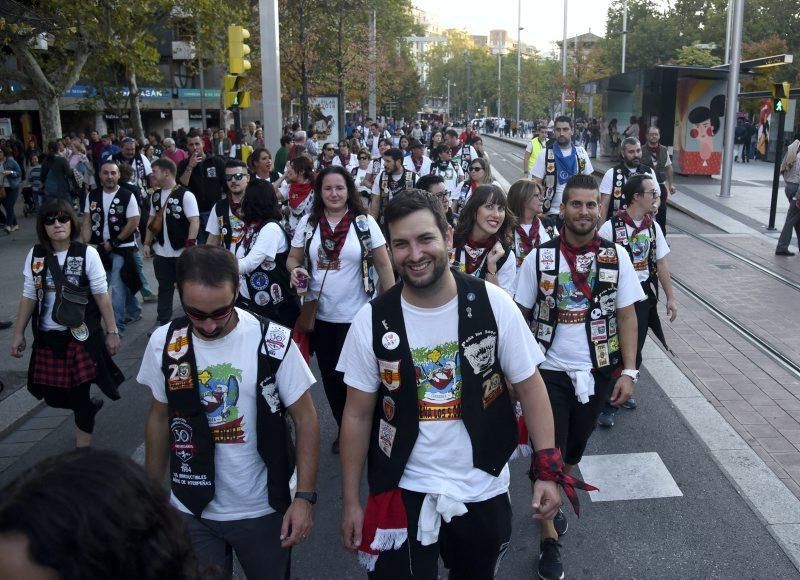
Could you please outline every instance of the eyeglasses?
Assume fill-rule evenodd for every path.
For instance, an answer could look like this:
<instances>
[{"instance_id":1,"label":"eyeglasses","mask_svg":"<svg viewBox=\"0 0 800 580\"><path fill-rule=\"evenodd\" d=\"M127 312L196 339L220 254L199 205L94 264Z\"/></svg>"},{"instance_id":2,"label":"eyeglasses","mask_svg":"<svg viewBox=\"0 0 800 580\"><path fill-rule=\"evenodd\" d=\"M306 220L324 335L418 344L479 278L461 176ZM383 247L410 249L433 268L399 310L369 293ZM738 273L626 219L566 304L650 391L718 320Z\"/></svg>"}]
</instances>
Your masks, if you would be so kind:
<instances>
[{"instance_id":1,"label":"eyeglasses","mask_svg":"<svg viewBox=\"0 0 800 580\"><path fill-rule=\"evenodd\" d=\"M219 321L224 319L230 316L234 308L236 297L234 299L228 306L215 310L211 313L207 313L185 305L183 303L181 298L182 305L187 315L192 319L198 321L203 321L209 319Z\"/></svg>"},{"instance_id":2,"label":"eyeglasses","mask_svg":"<svg viewBox=\"0 0 800 580\"><path fill-rule=\"evenodd\" d=\"M654 198L660 198L661 194L660 195L660 191L654 190L650 190L652 191L646 191L642 192L643 197L644 196L650 196Z\"/></svg>"},{"instance_id":3,"label":"eyeglasses","mask_svg":"<svg viewBox=\"0 0 800 580\"><path fill-rule=\"evenodd\" d=\"M57 221L61 224L70 223L71 219L68 215L64 214L60 214L56 215L46 216L43 220L44 225L49 226L54 225Z\"/></svg>"},{"instance_id":4,"label":"eyeglasses","mask_svg":"<svg viewBox=\"0 0 800 580\"><path fill-rule=\"evenodd\" d=\"M359 155L358 160L369 160L370 158L371 157L364 156L360 156Z\"/></svg>"},{"instance_id":5,"label":"eyeglasses","mask_svg":"<svg viewBox=\"0 0 800 580\"><path fill-rule=\"evenodd\" d=\"M237 173L233 174L226 174L225 177L226 182L234 181L234 180L238 182L243 180L242 179L248 174L244 173Z\"/></svg>"},{"instance_id":6,"label":"eyeglasses","mask_svg":"<svg viewBox=\"0 0 800 580\"><path fill-rule=\"evenodd\" d=\"M472 172L478 172L483 171L483 168L478 166L474 167L469 167L469 171Z\"/></svg>"}]
</instances>

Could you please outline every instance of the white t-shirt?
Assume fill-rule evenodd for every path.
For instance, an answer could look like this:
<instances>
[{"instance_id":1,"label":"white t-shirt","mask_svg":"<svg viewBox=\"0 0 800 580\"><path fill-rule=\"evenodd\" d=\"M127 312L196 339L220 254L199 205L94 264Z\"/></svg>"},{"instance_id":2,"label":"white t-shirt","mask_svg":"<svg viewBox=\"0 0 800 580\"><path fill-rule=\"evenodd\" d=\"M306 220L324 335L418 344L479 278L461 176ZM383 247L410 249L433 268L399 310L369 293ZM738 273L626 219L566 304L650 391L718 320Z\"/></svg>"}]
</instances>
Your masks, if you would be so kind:
<instances>
[{"instance_id":1,"label":"white t-shirt","mask_svg":"<svg viewBox=\"0 0 800 580\"><path fill-rule=\"evenodd\" d=\"M125 221L130 218L140 216L139 210L135 195L131 193L128 204L126 208L126 214L124 219L120 217L109 215L109 210L112 202L120 189L118 187L115 191L110 193L103 191L103 196L102 200L103 206L103 217L104 215L102 237L104 241L110 240L110 236L108 224L110 220L122 220L121 226L124 230ZM88 195L85 202L84 211L87 215L90 211L90 200ZM135 241L120 244L119 247L134 247Z\"/></svg>"},{"instance_id":2,"label":"white t-shirt","mask_svg":"<svg viewBox=\"0 0 800 580\"><path fill-rule=\"evenodd\" d=\"M332 165L340 166L344 166L348 171L348 172L352 172L352 169L358 166L357 154L351 153L348 163L345 167L339 154L333 158Z\"/></svg>"},{"instance_id":3,"label":"white t-shirt","mask_svg":"<svg viewBox=\"0 0 800 580\"><path fill-rule=\"evenodd\" d=\"M555 370L585 370L593 367L584 322L574 323L557 323L554 337L541 368ZM619 268L616 298L616 310L623 308L646 298L627 253L623 247L617 244L616 248ZM560 257L556 301L559 311L571 314L585 312L585 316L589 316L589 302L577 289L573 281L567 262L562 253ZM528 255L522 266L515 297L516 302L528 309L532 309L536 301L538 290L536 271L538 248ZM590 269L589 283L593 284L596 273L593 257Z\"/></svg>"},{"instance_id":4,"label":"white t-shirt","mask_svg":"<svg viewBox=\"0 0 800 580\"><path fill-rule=\"evenodd\" d=\"M232 213L229 206L228 211L231 229L231 243L229 248L231 252L234 252L236 245L242 236L243 222L240 218ZM206 231L209 235L222 236L219 224L219 217L217 214L217 204L215 203L210 212L206 227Z\"/></svg>"},{"instance_id":5,"label":"white t-shirt","mask_svg":"<svg viewBox=\"0 0 800 580\"><path fill-rule=\"evenodd\" d=\"M602 195L611 195L613 191L614 187L613 180L614 168L612 167L606 171L603 177L600 185L599 190ZM649 172L654 183L658 184L655 172L651 169Z\"/></svg>"},{"instance_id":6,"label":"white t-shirt","mask_svg":"<svg viewBox=\"0 0 800 580\"><path fill-rule=\"evenodd\" d=\"M261 330L259 321L249 313L237 308L239 321L233 331L220 339L207 341L193 336L200 395L215 442L215 496L202 513L203 518L220 521L238 520L259 517L275 512L268 504L267 483L267 468L258 452L256 432L257 356ZM291 341L276 375L278 394L283 405L289 407L299 399L315 381L296 345ZM149 387L154 398L161 403L167 403L164 375L160 369L168 325L164 325L153 333L146 348L137 378L138 382ZM171 504L184 513L191 512L171 493Z\"/></svg>"},{"instance_id":7,"label":"white t-shirt","mask_svg":"<svg viewBox=\"0 0 800 580\"><path fill-rule=\"evenodd\" d=\"M356 224L352 222L339 256L340 270L328 270L322 294L319 300L317 319L334 323L350 323L357 312L371 298L364 292L361 265L361 246L355 230ZM311 300L318 297L326 271L318 269L317 258L321 250L320 229L315 227L309 250L310 262L310 283L307 295ZM367 215L373 250L387 244L380 228L372 216ZM309 216L305 215L300 221L291 242L292 247L305 248L305 231ZM330 223L331 228L335 229L337 224Z\"/></svg>"},{"instance_id":8,"label":"white t-shirt","mask_svg":"<svg viewBox=\"0 0 800 580\"><path fill-rule=\"evenodd\" d=\"M383 177L386 171L383 171L375 177L372 186L372 195L381 195L381 188ZM403 179L406 173L406 169L405 166L403 172L398 175L389 174L388 181L388 186L391 192L394 186L394 185ZM413 177L406 182L406 188L410 188L413 187ZM395 194L390 194L389 199L394 195Z\"/></svg>"},{"instance_id":9,"label":"white t-shirt","mask_svg":"<svg viewBox=\"0 0 800 580\"><path fill-rule=\"evenodd\" d=\"M457 200L460 194L459 188L464 179L464 175L463 171L458 163L449 162L447 168L443 171L436 167L432 168L430 173L440 175L444 180L446 188L450 195L450 200Z\"/></svg>"},{"instance_id":10,"label":"white t-shirt","mask_svg":"<svg viewBox=\"0 0 800 580\"><path fill-rule=\"evenodd\" d=\"M540 179L544 179L546 173L545 168L547 149L544 147L537 157L530 175ZM564 190L566 185L566 179L563 183L559 183L556 175L556 188L548 214L558 214L560 210L560 206ZM582 173L590 176L594 170L588 154L584 148L579 146L574 146L579 158L584 160L585 167ZM559 146L565 156L571 155L573 146L571 145L565 148Z\"/></svg>"},{"instance_id":11,"label":"white t-shirt","mask_svg":"<svg viewBox=\"0 0 800 580\"><path fill-rule=\"evenodd\" d=\"M452 408L451 418L419 420L419 433L399 484L401 488L422 493L444 494L462 502L479 502L507 492L509 484L509 471L507 466L495 477L473 466L471 441L460 415L461 389L461 375L458 351L458 297L440 307L427 309L416 307L401 299L406 330L418 379L416 387L420 414L427 417L432 409ZM508 295L495 285L487 284L487 291L498 329L497 353L503 372L510 383L518 383L531 377L544 358L517 307ZM344 379L347 385L368 393L377 393L380 381L378 360L373 352L372 329L372 305L367 303L357 314L349 331L336 370L346 373Z\"/></svg>"},{"instance_id":12,"label":"white t-shirt","mask_svg":"<svg viewBox=\"0 0 800 580\"><path fill-rule=\"evenodd\" d=\"M56 293L55 285L45 260L36 265L37 271L40 267L46 272L44 282L44 292L41 316L39 320L39 329L46 331L56 330L61 331L67 328L54 322L52 318L52 309L55 301ZM107 293L107 275L97 250L91 246L86 247L86 274L89 281L90 290L93 295ZM33 249L28 252L23 269L24 282L23 287L23 296L32 300L37 301L37 290L35 286L31 264ZM68 250L53 253L59 264L63 266L67 256ZM82 264L75 262L73 270L68 267L66 273L80 275Z\"/></svg>"},{"instance_id":13,"label":"white t-shirt","mask_svg":"<svg viewBox=\"0 0 800 580\"><path fill-rule=\"evenodd\" d=\"M173 248L167 230L167 221L168 217L165 210L162 215L162 231L164 235L164 245L161 244L156 240L153 248L156 255L171 258L180 256L184 248L183 247ZM184 192L182 203L182 208L186 218L199 217L199 211L197 201L195 195L188 190ZM160 207L164 207L171 193L171 189L161 189ZM150 212L150 217L156 216L156 208L151 203ZM175 219L171 217L168 219Z\"/></svg>"},{"instance_id":14,"label":"white t-shirt","mask_svg":"<svg viewBox=\"0 0 800 580\"><path fill-rule=\"evenodd\" d=\"M274 267L275 256L289 249L285 234L280 225L273 221L264 225L259 232L248 254L246 256L244 245L240 243L235 249L235 255L238 259L240 278L240 294L245 298L251 298L249 294L244 276L250 273L263 263L268 270L270 266Z\"/></svg>"},{"instance_id":15,"label":"white t-shirt","mask_svg":"<svg viewBox=\"0 0 800 580\"><path fill-rule=\"evenodd\" d=\"M420 177L428 175L430 173L431 165L431 159L423 154L422 161L420 171L416 171L412 157L409 155L404 158L404 165L405 169L417 173Z\"/></svg>"},{"instance_id":16,"label":"white t-shirt","mask_svg":"<svg viewBox=\"0 0 800 580\"><path fill-rule=\"evenodd\" d=\"M626 228L629 241L633 256L632 262L638 278L641 283L647 282L649 275L649 266L648 261L651 245L649 229L640 232L633 238L633 228L626 224ZM664 258L670 251L660 226L656 221L654 224L656 235L656 261ZM603 225L598 232L601 237L609 241L613 241L613 230L611 220L607 220ZM641 220L633 220L637 227L641 224Z\"/></svg>"}]
</instances>

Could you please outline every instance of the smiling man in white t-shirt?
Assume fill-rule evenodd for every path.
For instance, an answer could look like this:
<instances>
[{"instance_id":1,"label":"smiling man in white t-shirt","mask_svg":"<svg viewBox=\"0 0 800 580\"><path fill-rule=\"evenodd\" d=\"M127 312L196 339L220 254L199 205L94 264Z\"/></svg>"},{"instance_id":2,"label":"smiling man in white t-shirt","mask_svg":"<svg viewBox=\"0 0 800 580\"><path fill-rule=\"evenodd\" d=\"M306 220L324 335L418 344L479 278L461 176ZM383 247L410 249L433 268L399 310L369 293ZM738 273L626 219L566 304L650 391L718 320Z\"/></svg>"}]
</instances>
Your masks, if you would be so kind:
<instances>
[{"instance_id":1,"label":"smiling man in white t-shirt","mask_svg":"<svg viewBox=\"0 0 800 580\"><path fill-rule=\"evenodd\" d=\"M449 269L446 239L448 228L441 202L433 194L412 188L396 195L385 208L387 231L394 264L403 282L360 310L353 321L338 363L349 389L341 433L343 496L342 539L347 549L356 550L375 578L407 578L409 568L420 578L436 578L439 555L455 577L491 578L508 545L511 531L508 460L517 444L517 429L508 384L523 407L538 457L550 457L555 452L552 417L545 388L536 367L543 357L512 300L498 287ZM557 469L535 483L532 503L536 518L552 518L560 506ZM368 458L369 496L365 513L360 505L359 490L364 462Z\"/></svg>"}]
</instances>

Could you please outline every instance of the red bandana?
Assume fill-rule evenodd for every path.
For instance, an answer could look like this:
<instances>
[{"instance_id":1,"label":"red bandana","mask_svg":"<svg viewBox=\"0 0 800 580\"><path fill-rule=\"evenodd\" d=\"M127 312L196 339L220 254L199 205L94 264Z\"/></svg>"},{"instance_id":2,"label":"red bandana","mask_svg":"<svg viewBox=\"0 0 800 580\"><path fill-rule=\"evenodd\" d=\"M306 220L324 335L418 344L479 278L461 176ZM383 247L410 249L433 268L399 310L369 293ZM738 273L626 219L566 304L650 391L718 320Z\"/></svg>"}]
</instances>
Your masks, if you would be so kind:
<instances>
[{"instance_id":1,"label":"red bandana","mask_svg":"<svg viewBox=\"0 0 800 580\"><path fill-rule=\"evenodd\" d=\"M591 265L587 268L585 272L579 272L577 268L577 258L588 253L597 254L600 244L600 238L596 231L591 241L586 245L582 247L575 247L571 245L566 241L564 228L562 227L560 234L560 250L566 260L574 283L577 288L584 296L587 300L591 298L592 293L592 289L588 281L591 270Z\"/></svg>"},{"instance_id":2,"label":"red bandana","mask_svg":"<svg viewBox=\"0 0 800 580\"><path fill-rule=\"evenodd\" d=\"M292 209L295 209L304 202L311 192L313 188L313 184L311 182L305 183L300 183L294 182L290 184L289 195L289 204Z\"/></svg>"},{"instance_id":3,"label":"red bandana","mask_svg":"<svg viewBox=\"0 0 800 580\"><path fill-rule=\"evenodd\" d=\"M415 168L415 172L419 174L421 170L424 161L423 157L420 157L419 162L416 161L412 154L411 159Z\"/></svg>"},{"instance_id":4,"label":"red bandana","mask_svg":"<svg viewBox=\"0 0 800 580\"><path fill-rule=\"evenodd\" d=\"M352 211L348 211L342 218L334 230L331 227L326 216L322 214L319 221L321 247L322 247L329 261L334 262L339 259L339 255L344 244L352 219Z\"/></svg>"},{"instance_id":5,"label":"red bandana","mask_svg":"<svg viewBox=\"0 0 800 580\"><path fill-rule=\"evenodd\" d=\"M653 220L652 214L645 214L639 226L636 226L634 221L628 213L627 210L622 209L617 212L617 216L633 229L633 233L630 237L632 238L636 236L641 232L648 229L652 226Z\"/></svg>"},{"instance_id":6,"label":"red bandana","mask_svg":"<svg viewBox=\"0 0 800 580\"><path fill-rule=\"evenodd\" d=\"M536 451L532 459L529 476L532 481L540 480L556 482L562 487L576 514L580 516L580 509L579 500L575 488L582 489L586 491L598 491L597 487L564 473L564 463L559 448L551 448Z\"/></svg>"},{"instance_id":7,"label":"red bandana","mask_svg":"<svg viewBox=\"0 0 800 580\"><path fill-rule=\"evenodd\" d=\"M646 146L650 153L653 159L656 161L658 160L660 151L660 145L656 145L653 149L648 143Z\"/></svg>"},{"instance_id":8,"label":"red bandana","mask_svg":"<svg viewBox=\"0 0 800 580\"><path fill-rule=\"evenodd\" d=\"M516 232L519 237L520 243L521 256L517 257L520 262L535 248L538 248L540 242L539 219L535 217L531 224L529 233L526 233L524 229L521 225L516 226Z\"/></svg>"},{"instance_id":9,"label":"red bandana","mask_svg":"<svg viewBox=\"0 0 800 580\"><path fill-rule=\"evenodd\" d=\"M351 154L349 154L345 156L340 155L340 161L343 167L347 168L349 165Z\"/></svg>"},{"instance_id":10,"label":"red bandana","mask_svg":"<svg viewBox=\"0 0 800 580\"><path fill-rule=\"evenodd\" d=\"M496 241L495 237L491 237L483 242L478 242L471 240L467 241L463 248L465 273L472 274L483 264L484 260L491 248L495 245Z\"/></svg>"},{"instance_id":11,"label":"red bandana","mask_svg":"<svg viewBox=\"0 0 800 580\"><path fill-rule=\"evenodd\" d=\"M241 243L246 250L249 250L254 238L256 233L259 232L263 224L263 220L254 220L256 221L249 222L245 225Z\"/></svg>"},{"instance_id":12,"label":"red bandana","mask_svg":"<svg viewBox=\"0 0 800 580\"><path fill-rule=\"evenodd\" d=\"M243 195L239 202L234 202L232 195L229 191L227 197L231 214L237 216L241 215L240 214L241 205L244 197Z\"/></svg>"}]
</instances>

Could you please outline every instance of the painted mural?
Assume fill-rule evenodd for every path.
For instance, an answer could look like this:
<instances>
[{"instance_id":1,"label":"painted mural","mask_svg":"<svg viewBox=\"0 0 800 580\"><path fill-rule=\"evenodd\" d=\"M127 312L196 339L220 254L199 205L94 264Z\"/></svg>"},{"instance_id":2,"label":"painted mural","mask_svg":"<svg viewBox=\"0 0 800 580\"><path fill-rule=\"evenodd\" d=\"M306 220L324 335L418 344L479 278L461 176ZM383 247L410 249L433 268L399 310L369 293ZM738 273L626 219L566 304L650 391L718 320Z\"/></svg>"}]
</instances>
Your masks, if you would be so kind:
<instances>
[{"instance_id":1,"label":"painted mural","mask_svg":"<svg viewBox=\"0 0 800 580\"><path fill-rule=\"evenodd\" d=\"M721 173L721 161L723 144L725 105L725 82L702 79L679 79L677 88L676 121L674 145L674 170L678 173L686 175L715 175Z\"/></svg>"}]
</instances>

